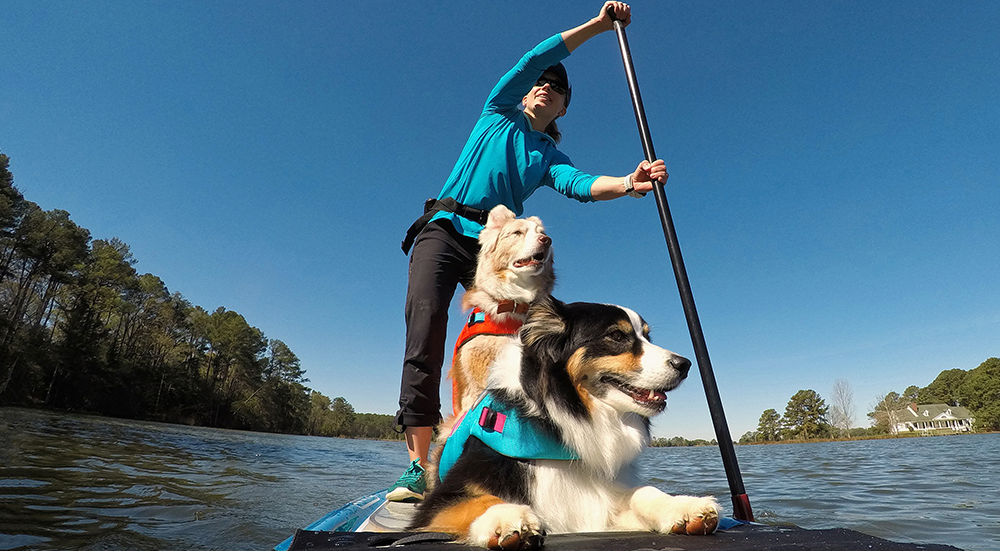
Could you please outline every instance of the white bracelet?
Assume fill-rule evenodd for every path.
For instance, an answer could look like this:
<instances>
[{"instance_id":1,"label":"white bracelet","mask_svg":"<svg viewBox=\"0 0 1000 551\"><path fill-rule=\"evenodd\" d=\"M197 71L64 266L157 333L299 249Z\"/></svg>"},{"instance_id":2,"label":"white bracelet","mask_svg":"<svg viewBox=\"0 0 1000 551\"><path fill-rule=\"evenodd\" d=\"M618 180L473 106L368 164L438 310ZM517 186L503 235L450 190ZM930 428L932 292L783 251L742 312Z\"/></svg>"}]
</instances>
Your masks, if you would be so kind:
<instances>
[{"instance_id":1,"label":"white bracelet","mask_svg":"<svg viewBox=\"0 0 1000 551\"><path fill-rule=\"evenodd\" d=\"M636 191L632 180L633 174L629 174L624 177L623 183L626 194L631 197L638 198L644 197L645 193Z\"/></svg>"}]
</instances>

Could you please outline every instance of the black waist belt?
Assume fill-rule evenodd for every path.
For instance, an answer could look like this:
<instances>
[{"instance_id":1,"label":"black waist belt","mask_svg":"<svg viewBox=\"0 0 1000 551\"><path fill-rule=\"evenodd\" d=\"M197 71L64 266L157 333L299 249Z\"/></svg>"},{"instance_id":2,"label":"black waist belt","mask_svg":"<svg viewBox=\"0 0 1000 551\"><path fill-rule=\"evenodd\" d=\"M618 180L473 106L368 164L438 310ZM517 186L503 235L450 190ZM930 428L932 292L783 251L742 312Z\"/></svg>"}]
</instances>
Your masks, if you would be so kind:
<instances>
[{"instance_id":1,"label":"black waist belt","mask_svg":"<svg viewBox=\"0 0 1000 551\"><path fill-rule=\"evenodd\" d=\"M401 246L404 254L408 254L415 239L418 234L438 211L450 212L484 226L487 222L489 211L467 206L457 202L454 198L445 198L440 200L431 198L424 203L424 214L413 223L408 230Z\"/></svg>"}]
</instances>

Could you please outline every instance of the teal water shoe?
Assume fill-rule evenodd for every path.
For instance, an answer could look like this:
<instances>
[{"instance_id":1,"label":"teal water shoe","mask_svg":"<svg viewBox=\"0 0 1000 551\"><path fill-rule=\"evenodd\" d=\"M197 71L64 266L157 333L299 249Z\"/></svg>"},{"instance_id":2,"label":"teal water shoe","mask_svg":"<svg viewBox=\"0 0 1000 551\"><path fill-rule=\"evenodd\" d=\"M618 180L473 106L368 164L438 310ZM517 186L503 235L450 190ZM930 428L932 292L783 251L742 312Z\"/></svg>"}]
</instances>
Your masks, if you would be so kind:
<instances>
[{"instance_id":1,"label":"teal water shoe","mask_svg":"<svg viewBox=\"0 0 1000 551\"><path fill-rule=\"evenodd\" d=\"M419 463L419 458L412 461L405 472L389 490L386 497L387 501L400 502L417 502L423 500L426 487L425 471Z\"/></svg>"}]
</instances>

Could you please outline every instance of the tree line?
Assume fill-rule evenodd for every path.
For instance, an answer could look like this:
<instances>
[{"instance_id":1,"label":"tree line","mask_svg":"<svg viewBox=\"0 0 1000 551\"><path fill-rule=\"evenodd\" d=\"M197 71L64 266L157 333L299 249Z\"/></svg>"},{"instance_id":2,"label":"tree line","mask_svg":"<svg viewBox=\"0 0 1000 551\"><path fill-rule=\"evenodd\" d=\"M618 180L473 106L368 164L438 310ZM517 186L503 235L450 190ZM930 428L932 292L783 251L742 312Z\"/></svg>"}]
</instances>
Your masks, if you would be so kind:
<instances>
[{"instance_id":1,"label":"tree line","mask_svg":"<svg viewBox=\"0 0 1000 551\"><path fill-rule=\"evenodd\" d=\"M689 447L717 445L716 439L708 440L701 439L689 440L679 436L676 436L671 438L653 438L648 446L653 447Z\"/></svg>"},{"instance_id":2,"label":"tree line","mask_svg":"<svg viewBox=\"0 0 1000 551\"><path fill-rule=\"evenodd\" d=\"M357 414L344 398L331 399L305 386L305 372L293 351L281 340L271 339L236 312L220 307L211 312L186 300L180 293L170 292L162 280L151 273L139 274L128 245L118 239L94 239L63 210L45 211L21 195L9 170L9 158L0 152L0 405L21 405L86 412L119 417L283 433L370 438L398 438L390 415Z\"/></svg>"},{"instance_id":3,"label":"tree line","mask_svg":"<svg viewBox=\"0 0 1000 551\"><path fill-rule=\"evenodd\" d=\"M867 415L871 426L864 428L853 427L855 412L852 390L846 380L838 379L834 384L831 406L814 390L800 390L788 400L784 414L780 414L774 409L767 409L760 415L757 430L748 432L740 438L740 443L772 442L824 438L849 438L893 435L899 412L911 404L943 404L966 407L975 419L973 429L978 432L1000 431L1000 359L991 357L972 370L952 369L943 371L926 387L909 386L900 394L893 391L877 396Z\"/></svg>"}]
</instances>

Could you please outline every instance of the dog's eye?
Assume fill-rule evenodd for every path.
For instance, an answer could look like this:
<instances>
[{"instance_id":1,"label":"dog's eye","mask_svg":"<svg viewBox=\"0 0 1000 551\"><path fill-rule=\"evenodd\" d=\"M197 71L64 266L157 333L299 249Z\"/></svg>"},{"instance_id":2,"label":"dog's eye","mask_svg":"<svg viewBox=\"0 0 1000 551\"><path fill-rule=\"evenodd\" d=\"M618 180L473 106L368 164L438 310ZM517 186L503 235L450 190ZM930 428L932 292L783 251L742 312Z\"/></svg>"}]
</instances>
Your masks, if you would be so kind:
<instances>
[{"instance_id":1,"label":"dog's eye","mask_svg":"<svg viewBox=\"0 0 1000 551\"><path fill-rule=\"evenodd\" d=\"M606 335L606 338L614 342L619 343L624 343L629 340L628 336L622 330L616 330Z\"/></svg>"}]
</instances>

